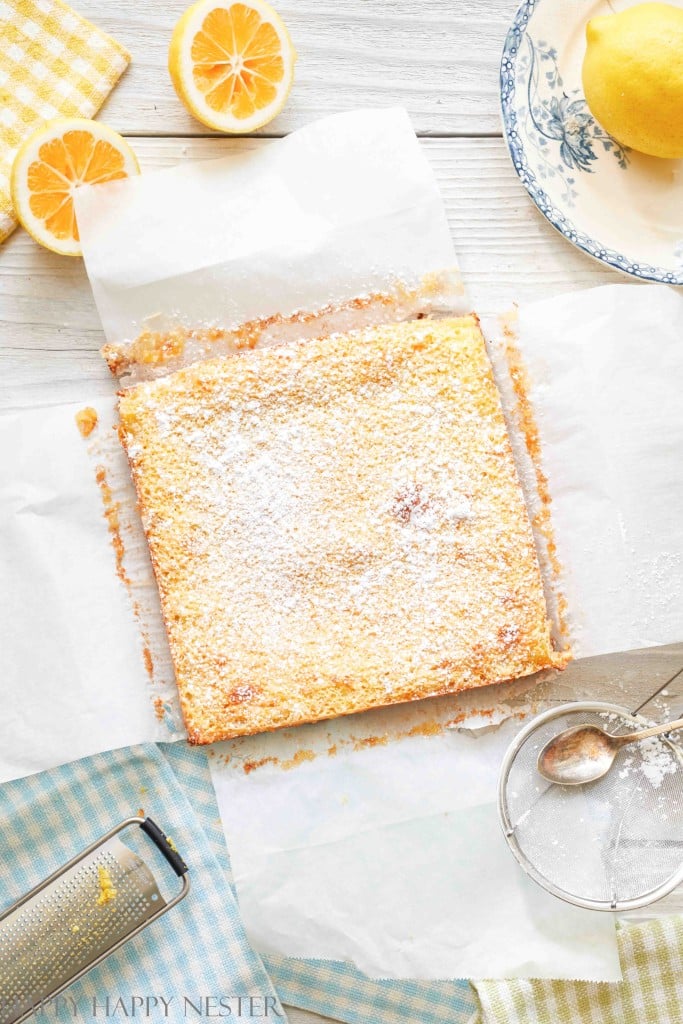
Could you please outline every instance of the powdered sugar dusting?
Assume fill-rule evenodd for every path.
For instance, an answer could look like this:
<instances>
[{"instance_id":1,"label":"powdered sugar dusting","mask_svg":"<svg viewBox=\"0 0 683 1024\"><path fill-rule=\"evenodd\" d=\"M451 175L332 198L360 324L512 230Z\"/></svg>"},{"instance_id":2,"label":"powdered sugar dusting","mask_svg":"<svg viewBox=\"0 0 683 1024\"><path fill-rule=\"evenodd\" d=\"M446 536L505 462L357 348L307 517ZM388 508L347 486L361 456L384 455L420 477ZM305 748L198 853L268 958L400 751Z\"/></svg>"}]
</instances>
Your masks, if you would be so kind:
<instances>
[{"instance_id":1,"label":"powdered sugar dusting","mask_svg":"<svg viewBox=\"0 0 683 1024\"><path fill-rule=\"evenodd\" d=\"M675 773L681 766L670 747L663 742L659 737L650 737L638 743L642 762L640 766L640 770L651 785L656 789L660 788L666 775Z\"/></svg>"},{"instance_id":2,"label":"powdered sugar dusting","mask_svg":"<svg viewBox=\"0 0 683 1024\"><path fill-rule=\"evenodd\" d=\"M553 663L542 586L531 533L484 344L473 319L397 325L205 363L132 389L121 398L122 421L157 574L189 731L200 721L202 740L286 724L525 675Z\"/></svg>"},{"instance_id":3,"label":"powdered sugar dusting","mask_svg":"<svg viewBox=\"0 0 683 1024\"><path fill-rule=\"evenodd\" d=\"M683 769L681 762L674 749L663 736L652 736L634 743L632 747L627 747L623 757L618 763L618 776L620 780L630 780L635 773L644 777L654 789L660 789L666 777ZM599 717L604 719L609 725L608 731L613 732L615 726L619 726L619 733L633 731L653 725L652 722L645 723L641 720L635 722L625 721L623 716L610 712L602 712Z\"/></svg>"}]
</instances>

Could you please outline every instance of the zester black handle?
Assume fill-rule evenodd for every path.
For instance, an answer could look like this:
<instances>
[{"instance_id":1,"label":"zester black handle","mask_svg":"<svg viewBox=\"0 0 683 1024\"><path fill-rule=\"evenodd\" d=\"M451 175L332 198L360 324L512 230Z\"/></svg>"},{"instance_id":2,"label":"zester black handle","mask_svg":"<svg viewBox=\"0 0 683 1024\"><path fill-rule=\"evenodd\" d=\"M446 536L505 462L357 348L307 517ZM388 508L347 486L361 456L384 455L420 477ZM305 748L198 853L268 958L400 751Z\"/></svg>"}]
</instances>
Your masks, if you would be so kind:
<instances>
[{"instance_id":1,"label":"zester black handle","mask_svg":"<svg viewBox=\"0 0 683 1024\"><path fill-rule=\"evenodd\" d=\"M172 867L178 877L181 877L188 872L188 867L171 841L155 822L147 816L144 821L140 823L140 827L155 844L161 853Z\"/></svg>"}]
</instances>

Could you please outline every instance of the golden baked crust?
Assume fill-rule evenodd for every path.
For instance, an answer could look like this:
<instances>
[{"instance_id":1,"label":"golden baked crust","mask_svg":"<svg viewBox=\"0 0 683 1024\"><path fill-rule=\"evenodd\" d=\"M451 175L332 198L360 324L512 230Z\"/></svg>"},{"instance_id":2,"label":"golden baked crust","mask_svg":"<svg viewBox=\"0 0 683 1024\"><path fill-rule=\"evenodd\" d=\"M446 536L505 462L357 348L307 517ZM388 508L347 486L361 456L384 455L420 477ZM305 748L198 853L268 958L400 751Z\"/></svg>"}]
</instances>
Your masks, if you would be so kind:
<instances>
[{"instance_id":1,"label":"golden baked crust","mask_svg":"<svg viewBox=\"0 0 683 1024\"><path fill-rule=\"evenodd\" d=\"M120 398L121 436L129 456L156 575L190 742L204 743L520 677L556 663L533 538L488 357L476 317L403 323L200 363L124 392Z\"/></svg>"}]
</instances>

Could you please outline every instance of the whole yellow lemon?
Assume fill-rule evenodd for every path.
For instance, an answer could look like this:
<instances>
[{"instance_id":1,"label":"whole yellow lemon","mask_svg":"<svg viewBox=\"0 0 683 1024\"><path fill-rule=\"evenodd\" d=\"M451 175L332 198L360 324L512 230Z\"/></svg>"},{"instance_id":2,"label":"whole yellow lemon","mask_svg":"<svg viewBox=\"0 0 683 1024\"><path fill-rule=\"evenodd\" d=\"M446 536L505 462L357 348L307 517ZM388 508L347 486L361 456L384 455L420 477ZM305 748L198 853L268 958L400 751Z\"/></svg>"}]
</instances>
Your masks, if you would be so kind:
<instances>
[{"instance_id":1,"label":"whole yellow lemon","mask_svg":"<svg viewBox=\"0 0 683 1024\"><path fill-rule=\"evenodd\" d=\"M586 26L587 45L582 74L584 94L590 111L606 131L622 144L646 154L666 158L683 157L683 9L667 4L654 2L640 4L618 13L594 18Z\"/></svg>"}]
</instances>

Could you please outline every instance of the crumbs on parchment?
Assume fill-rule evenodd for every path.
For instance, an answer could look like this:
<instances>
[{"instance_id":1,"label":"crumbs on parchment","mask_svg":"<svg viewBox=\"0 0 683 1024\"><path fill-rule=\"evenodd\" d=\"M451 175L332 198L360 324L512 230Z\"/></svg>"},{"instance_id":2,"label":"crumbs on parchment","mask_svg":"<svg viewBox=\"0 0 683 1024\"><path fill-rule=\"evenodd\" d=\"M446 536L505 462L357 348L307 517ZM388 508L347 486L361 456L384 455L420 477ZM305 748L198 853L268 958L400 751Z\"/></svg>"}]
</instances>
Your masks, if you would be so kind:
<instances>
[{"instance_id":1,"label":"crumbs on parchment","mask_svg":"<svg viewBox=\"0 0 683 1024\"><path fill-rule=\"evenodd\" d=\"M79 431L84 438L89 437L98 425L98 413L93 407L87 406L77 412L75 416L75 421Z\"/></svg>"}]
</instances>

